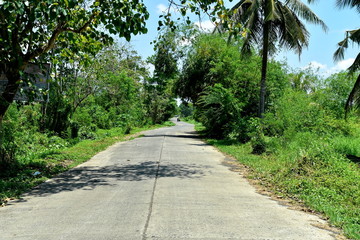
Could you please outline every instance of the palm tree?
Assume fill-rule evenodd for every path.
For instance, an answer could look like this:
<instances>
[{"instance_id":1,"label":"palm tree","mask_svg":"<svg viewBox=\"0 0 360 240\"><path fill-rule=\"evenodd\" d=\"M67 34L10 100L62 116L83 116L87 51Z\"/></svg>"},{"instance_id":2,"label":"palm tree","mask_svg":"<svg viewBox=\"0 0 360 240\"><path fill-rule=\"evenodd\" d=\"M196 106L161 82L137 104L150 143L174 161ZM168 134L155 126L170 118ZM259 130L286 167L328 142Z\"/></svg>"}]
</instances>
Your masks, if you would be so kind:
<instances>
[{"instance_id":1,"label":"palm tree","mask_svg":"<svg viewBox=\"0 0 360 240\"><path fill-rule=\"evenodd\" d=\"M299 0L240 0L232 9L233 13L232 20L243 25L242 26L249 31L245 36L243 45L241 50L242 54L250 54L252 45L260 45L262 49L262 69L260 89L259 117L262 117L265 110L266 78L268 57L276 51L277 47L287 48L294 51L300 55L304 46L308 46L309 33L300 19L301 18L310 23L321 25L325 32L328 28L324 23L309 7ZM316 0L306 0L310 3Z\"/></svg>"},{"instance_id":2,"label":"palm tree","mask_svg":"<svg viewBox=\"0 0 360 240\"><path fill-rule=\"evenodd\" d=\"M346 31L345 39L338 43L339 47L334 54L334 60L337 61L344 59L344 55L345 49L349 46L349 42L353 42L360 46L360 28L354 30ZM357 79L352 90L349 95L347 101L345 105L345 118L347 118L347 115L352 107L355 106L358 108L360 107L360 73ZM337 7L342 8L349 6L357 9L357 10L360 15L360 4L359 0L337 0ZM348 68L349 74L353 74L360 70L360 52L356 58L353 64Z\"/></svg>"}]
</instances>

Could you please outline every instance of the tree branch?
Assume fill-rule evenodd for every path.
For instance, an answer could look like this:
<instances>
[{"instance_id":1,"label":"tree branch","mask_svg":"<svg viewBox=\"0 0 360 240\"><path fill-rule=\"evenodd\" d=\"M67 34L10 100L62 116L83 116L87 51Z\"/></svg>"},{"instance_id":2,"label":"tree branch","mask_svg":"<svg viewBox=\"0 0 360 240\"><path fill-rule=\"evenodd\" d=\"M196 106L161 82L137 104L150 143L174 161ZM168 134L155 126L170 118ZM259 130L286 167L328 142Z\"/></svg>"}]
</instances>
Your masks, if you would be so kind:
<instances>
[{"instance_id":1,"label":"tree branch","mask_svg":"<svg viewBox=\"0 0 360 240\"><path fill-rule=\"evenodd\" d=\"M62 30L70 32L79 33L83 32L91 23L95 17L95 14L92 14L89 20L81 27L77 29L71 28L65 28Z\"/></svg>"},{"instance_id":2,"label":"tree branch","mask_svg":"<svg viewBox=\"0 0 360 240\"><path fill-rule=\"evenodd\" d=\"M48 51L52 48L53 48L58 37L63 31L62 26L64 24L59 24L55 29L52 34L52 35L49 40L45 46L41 46L36 49L31 53L27 53L24 57L24 59L27 63L28 62L33 59Z\"/></svg>"},{"instance_id":3,"label":"tree branch","mask_svg":"<svg viewBox=\"0 0 360 240\"><path fill-rule=\"evenodd\" d=\"M64 32L71 32L78 33L78 34L84 31L91 23L95 17L95 14L92 14L89 19L84 25L77 29L69 28L65 28L66 22L63 22L59 23L53 32L48 42L43 46L41 46L36 49L31 53L27 53L24 58L24 60L28 62L29 61L41 55L42 54L47 52L55 46L55 43L59 35Z\"/></svg>"}]
</instances>

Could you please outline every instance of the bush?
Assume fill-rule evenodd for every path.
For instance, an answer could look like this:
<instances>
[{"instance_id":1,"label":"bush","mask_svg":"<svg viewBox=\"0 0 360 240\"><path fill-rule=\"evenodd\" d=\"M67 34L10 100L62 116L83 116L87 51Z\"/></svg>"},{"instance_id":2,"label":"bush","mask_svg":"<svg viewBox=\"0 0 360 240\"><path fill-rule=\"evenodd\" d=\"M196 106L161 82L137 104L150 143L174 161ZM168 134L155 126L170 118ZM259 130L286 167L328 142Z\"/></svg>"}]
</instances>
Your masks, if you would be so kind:
<instances>
[{"instance_id":1,"label":"bush","mask_svg":"<svg viewBox=\"0 0 360 240\"><path fill-rule=\"evenodd\" d=\"M93 140L97 138L96 129L98 128L93 124L89 126L83 126L79 129L79 133L78 134L80 139L83 140L87 139L91 139Z\"/></svg>"},{"instance_id":2,"label":"bush","mask_svg":"<svg viewBox=\"0 0 360 240\"><path fill-rule=\"evenodd\" d=\"M264 124L264 130L267 135L272 136L283 136L289 140L299 132L312 132L322 136L341 131L345 133L348 132L346 125L343 125L346 127L339 128L339 124L336 120L332 119L322 107L312 99L312 96L304 92L291 90L287 90L284 95L275 101L275 105L272 112L265 113Z\"/></svg>"},{"instance_id":3,"label":"bush","mask_svg":"<svg viewBox=\"0 0 360 240\"><path fill-rule=\"evenodd\" d=\"M263 127L260 121L261 120L257 118L253 118L248 121L249 125L249 130L248 134L250 137L250 142L253 150L252 151L253 154L259 154L259 155L266 152L266 144L265 137L263 131Z\"/></svg>"},{"instance_id":4,"label":"bush","mask_svg":"<svg viewBox=\"0 0 360 240\"><path fill-rule=\"evenodd\" d=\"M240 114L242 105L238 101L234 96L230 90L223 87L222 84L216 84L212 87L208 87L205 92L200 98L198 102L197 117L200 122L204 125L209 136L217 138L221 138L228 137L237 124L238 120L242 118Z\"/></svg>"},{"instance_id":5,"label":"bush","mask_svg":"<svg viewBox=\"0 0 360 240\"><path fill-rule=\"evenodd\" d=\"M22 128L20 121L23 119L17 108L16 104L12 104L5 115L2 123L0 123L0 175L5 175L16 170L19 164L16 160L16 155L21 145L18 141L19 137L18 131Z\"/></svg>"}]
</instances>

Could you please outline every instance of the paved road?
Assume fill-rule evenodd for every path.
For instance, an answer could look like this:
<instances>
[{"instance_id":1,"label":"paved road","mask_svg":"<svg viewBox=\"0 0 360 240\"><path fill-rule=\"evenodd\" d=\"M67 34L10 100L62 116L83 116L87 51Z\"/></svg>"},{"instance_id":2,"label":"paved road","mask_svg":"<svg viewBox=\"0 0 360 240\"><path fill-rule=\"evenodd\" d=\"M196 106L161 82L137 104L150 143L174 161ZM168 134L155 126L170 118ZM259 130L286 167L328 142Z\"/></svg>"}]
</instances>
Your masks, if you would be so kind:
<instances>
[{"instance_id":1,"label":"paved road","mask_svg":"<svg viewBox=\"0 0 360 240\"><path fill-rule=\"evenodd\" d=\"M222 162L226 158L212 147L205 144L193 134L193 125L180 122L176 126L146 132L145 136L131 141L116 144L84 164L41 185L18 201L10 202L9 206L0 209L0 239L42 240L63 239L85 240L118 239L130 240L157 239L202 239L206 240L217 239L334 239L330 232L312 226L322 221L317 217L296 211L290 210L265 196L257 194L254 189L238 174L229 170Z\"/></svg>"}]
</instances>

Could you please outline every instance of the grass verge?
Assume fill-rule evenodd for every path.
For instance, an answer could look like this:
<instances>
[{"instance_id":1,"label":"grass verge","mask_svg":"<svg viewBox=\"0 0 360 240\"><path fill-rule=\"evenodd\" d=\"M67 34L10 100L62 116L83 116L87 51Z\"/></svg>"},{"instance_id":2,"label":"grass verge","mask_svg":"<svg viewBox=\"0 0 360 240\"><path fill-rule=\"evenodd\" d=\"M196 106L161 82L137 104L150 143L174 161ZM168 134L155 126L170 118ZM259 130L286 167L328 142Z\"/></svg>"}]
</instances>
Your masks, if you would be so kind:
<instances>
[{"instance_id":1,"label":"grass verge","mask_svg":"<svg viewBox=\"0 0 360 240\"><path fill-rule=\"evenodd\" d=\"M101 130L98 134L99 138L94 140L84 140L70 147L38 153L40 154L33 153L36 157L29 161L25 161L21 162L19 169L11 176L4 178L0 178L0 206L5 206L7 201L12 199L16 199L23 193L52 177L55 175L65 171L87 161L99 152L104 150L110 146L117 142L129 140L139 136L142 131L154 129L162 127L176 125L171 122L166 122L161 125L156 125L139 128L135 128L128 134L123 134L123 130L115 128L108 130Z\"/></svg>"},{"instance_id":2,"label":"grass verge","mask_svg":"<svg viewBox=\"0 0 360 240\"><path fill-rule=\"evenodd\" d=\"M309 133L301 133L285 143L278 139L267 139L266 141L270 151L261 155L252 154L252 148L250 143L242 144L232 141L209 139L205 139L208 143L216 147L221 151L235 158L242 164L249 167L250 171L247 177L255 180L267 190L277 196L295 201L311 211L319 213L334 226L340 228L346 236L351 239L360 239L360 165L346 157L350 153L353 155L358 155L357 148L354 147L359 140L352 137L345 139L344 137L338 138L321 139ZM198 132L204 129L200 124L196 124L195 127Z\"/></svg>"}]
</instances>

